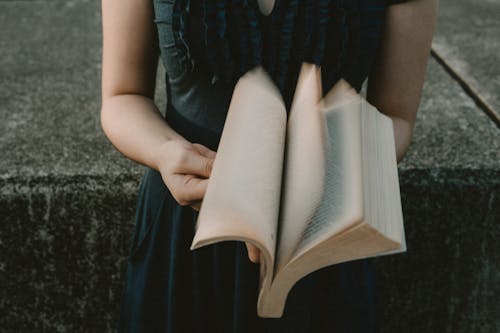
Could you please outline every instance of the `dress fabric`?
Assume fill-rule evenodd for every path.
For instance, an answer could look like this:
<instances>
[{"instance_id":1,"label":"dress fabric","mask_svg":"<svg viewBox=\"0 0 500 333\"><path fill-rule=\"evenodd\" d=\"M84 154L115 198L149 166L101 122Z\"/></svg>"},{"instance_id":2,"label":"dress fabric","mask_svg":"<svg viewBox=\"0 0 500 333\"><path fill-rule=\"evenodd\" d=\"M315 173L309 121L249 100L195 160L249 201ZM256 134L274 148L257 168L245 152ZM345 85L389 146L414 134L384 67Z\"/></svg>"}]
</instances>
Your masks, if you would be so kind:
<instances>
[{"instance_id":1,"label":"dress fabric","mask_svg":"<svg viewBox=\"0 0 500 333\"><path fill-rule=\"evenodd\" d=\"M242 333L251 332L377 332L375 278L370 259L357 260L321 269L300 280L289 293L283 318L275 319L258 317L256 311L258 291L259 265L249 261L244 242L225 242L211 245L192 251L190 249L198 212L189 206L180 206L165 185L159 172L145 167L137 198L134 233L127 262L126 278L121 300L119 332L222 332ZM188 72L181 65L181 56L175 46L175 39L172 28L172 13L176 0L153 0L162 62L166 71L165 77L167 100L165 119L170 126L189 141L203 144L216 152L234 86L221 81L215 82L203 71ZM360 79L367 78L377 50L377 43L357 43L351 47L360 47L358 61L348 61L350 72ZM365 15L366 24L380 36L383 14L386 5L402 1L364 0L358 4L369 6L372 17ZM204 51L200 43L193 43L192 52L202 55ZM197 33L199 26L192 26L191 39L201 38ZM190 12L191 17L201 16L201 12L194 6ZM362 85L359 81L353 85L359 91Z\"/></svg>"}]
</instances>

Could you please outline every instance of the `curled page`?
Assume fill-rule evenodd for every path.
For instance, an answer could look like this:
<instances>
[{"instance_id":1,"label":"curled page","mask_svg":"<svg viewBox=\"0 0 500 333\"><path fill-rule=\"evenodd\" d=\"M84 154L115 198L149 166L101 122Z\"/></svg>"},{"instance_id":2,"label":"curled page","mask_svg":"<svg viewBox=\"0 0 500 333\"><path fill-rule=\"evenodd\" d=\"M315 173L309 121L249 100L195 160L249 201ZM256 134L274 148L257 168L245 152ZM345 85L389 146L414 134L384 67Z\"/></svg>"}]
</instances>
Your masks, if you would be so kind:
<instances>
[{"instance_id":1,"label":"curled page","mask_svg":"<svg viewBox=\"0 0 500 333\"><path fill-rule=\"evenodd\" d=\"M260 248L263 259L261 270L263 275L271 274L274 261L278 216L279 210L287 116L285 107L279 91L272 82L266 71L259 66L242 76L235 87L205 195L200 208L192 249L205 245L226 240L238 240L251 242Z\"/></svg>"}]
</instances>

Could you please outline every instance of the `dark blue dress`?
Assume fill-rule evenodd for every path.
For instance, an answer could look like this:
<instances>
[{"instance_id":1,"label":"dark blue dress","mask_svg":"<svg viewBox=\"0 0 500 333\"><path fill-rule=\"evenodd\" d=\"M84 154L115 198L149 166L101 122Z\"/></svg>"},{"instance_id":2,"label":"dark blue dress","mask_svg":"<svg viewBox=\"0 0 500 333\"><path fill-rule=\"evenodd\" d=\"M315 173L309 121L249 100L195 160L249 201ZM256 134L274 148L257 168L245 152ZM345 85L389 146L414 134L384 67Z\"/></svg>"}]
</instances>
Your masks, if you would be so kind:
<instances>
[{"instance_id":1,"label":"dark blue dress","mask_svg":"<svg viewBox=\"0 0 500 333\"><path fill-rule=\"evenodd\" d=\"M231 332L235 333L256 332L376 332L376 319L374 274L369 260L359 260L321 269L300 280L289 293L283 318L277 319L259 318L256 313L258 289L259 266L249 261L244 242L225 242L190 251L197 213L191 206L180 206L173 197L157 171L147 168L140 184L135 220L136 224L127 264L126 283L122 294L119 332ZM210 67L210 56L201 41L207 38L198 19L203 16L199 4L202 0L192 0L188 13L191 23L183 32L191 38L189 51L197 63L193 70L184 66L186 58L177 46L174 8L181 0L153 0L162 61L166 69L167 107L165 119L171 127L190 141L201 143L216 151L222 131L234 84L231 80L214 80L214 71L203 70ZM348 19L338 23L338 28L358 38L345 45L343 58L333 53L320 61L325 74L323 85L326 92L340 76L345 77L359 91L374 62L386 7L390 1L378 0L353 0L359 25L351 25ZM269 66L289 106L300 61L291 59L284 71ZM276 5L283 5L294 1L276 0ZM330 41L328 34L336 32L328 30L325 41ZM339 34L341 45L345 34ZM358 35L348 29L357 29Z\"/></svg>"}]
</instances>

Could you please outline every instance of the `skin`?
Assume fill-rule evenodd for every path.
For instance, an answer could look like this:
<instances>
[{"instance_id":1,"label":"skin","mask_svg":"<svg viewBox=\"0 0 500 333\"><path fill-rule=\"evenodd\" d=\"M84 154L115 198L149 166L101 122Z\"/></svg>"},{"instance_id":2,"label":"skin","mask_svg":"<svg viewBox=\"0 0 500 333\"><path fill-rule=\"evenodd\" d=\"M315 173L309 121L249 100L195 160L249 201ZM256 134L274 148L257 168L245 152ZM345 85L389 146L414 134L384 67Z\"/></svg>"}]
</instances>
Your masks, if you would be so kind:
<instances>
[{"instance_id":1,"label":"skin","mask_svg":"<svg viewBox=\"0 0 500 333\"><path fill-rule=\"evenodd\" d=\"M156 170L160 173L165 184L179 204L198 210L206 189L216 153L200 143L191 143L169 126L153 101L159 52L152 2L141 0L102 0L102 25L103 33L101 126L106 136L117 150L127 158ZM369 73L367 96L368 101L393 120L397 162L401 161L409 148L422 91L428 59L438 11L438 0L416 0L392 6L387 11L386 24L373 72ZM247 243L249 259L255 263L260 262L258 249Z\"/></svg>"},{"instance_id":2,"label":"skin","mask_svg":"<svg viewBox=\"0 0 500 333\"><path fill-rule=\"evenodd\" d=\"M273 9L274 8L275 0L258 0L257 2L260 10L262 13L263 14L267 16L268 14L269 16Z\"/></svg>"}]
</instances>

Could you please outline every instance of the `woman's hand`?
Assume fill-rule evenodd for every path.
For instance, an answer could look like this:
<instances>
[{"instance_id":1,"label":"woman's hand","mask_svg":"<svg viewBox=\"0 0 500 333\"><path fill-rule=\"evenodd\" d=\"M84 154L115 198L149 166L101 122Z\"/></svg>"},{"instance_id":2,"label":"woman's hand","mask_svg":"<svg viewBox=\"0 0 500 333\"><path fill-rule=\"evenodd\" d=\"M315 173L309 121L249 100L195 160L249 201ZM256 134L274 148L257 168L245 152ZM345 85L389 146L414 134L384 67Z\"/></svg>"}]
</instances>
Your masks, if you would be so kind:
<instances>
[{"instance_id":1,"label":"woman's hand","mask_svg":"<svg viewBox=\"0 0 500 333\"><path fill-rule=\"evenodd\" d=\"M248 254L249 260L254 263L260 263L260 253L259 249L252 244L247 242L245 242Z\"/></svg>"},{"instance_id":2,"label":"woman's hand","mask_svg":"<svg viewBox=\"0 0 500 333\"><path fill-rule=\"evenodd\" d=\"M198 211L201 205L212 169L213 163L215 158L216 152L201 144L197 143L191 143L187 141L173 139L165 142L159 149L157 153L158 160L156 164L165 184L169 189L176 201L183 206L189 205L194 209Z\"/></svg>"},{"instance_id":3,"label":"woman's hand","mask_svg":"<svg viewBox=\"0 0 500 333\"><path fill-rule=\"evenodd\" d=\"M216 152L198 143L194 143L178 140L169 140L160 148L158 166L163 180L178 203L183 206L188 205L199 211L204 196L207 188L208 180L211 174ZM252 262L256 264L260 262L260 253L259 249L250 243L245 243L248 251L248 258Z\"/></svg>"},{"instance_id":4,"label":"woman's hand","mask_svg":"<svg viewBox=\"0 0 500 333\"><path fill-rule=\"evenodd\" d=\"M189 205L193 208L198 211L204 196L215 158L216 152L201 144L178 140L168 140L160 149L158 153L158 166L164 182L171 192L177 202L181 205ZM259 249L250 243L246 243L249 260L255 263L260 263L260 253Z\"/></svg>"}]
</instances>

